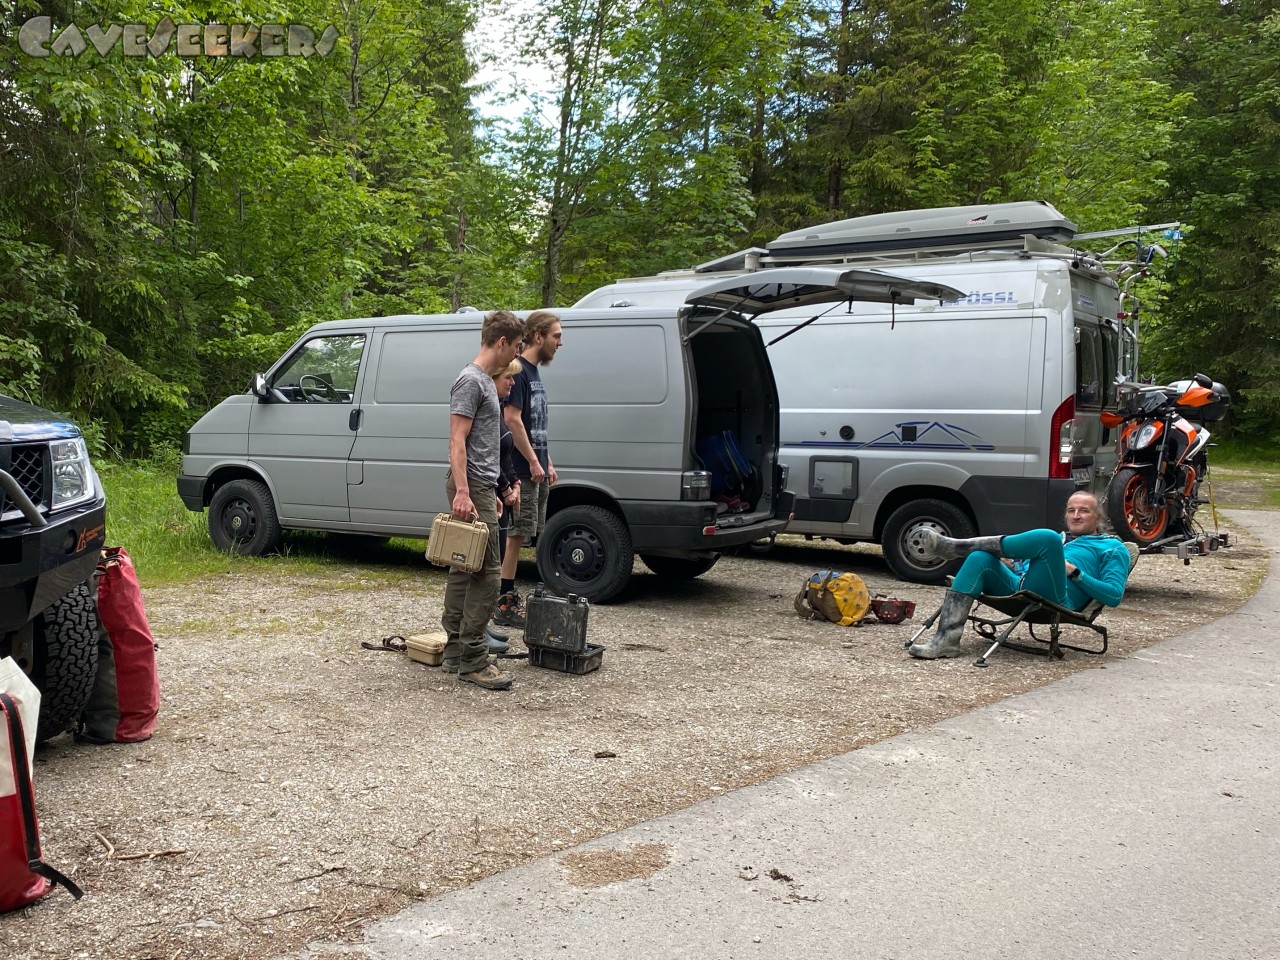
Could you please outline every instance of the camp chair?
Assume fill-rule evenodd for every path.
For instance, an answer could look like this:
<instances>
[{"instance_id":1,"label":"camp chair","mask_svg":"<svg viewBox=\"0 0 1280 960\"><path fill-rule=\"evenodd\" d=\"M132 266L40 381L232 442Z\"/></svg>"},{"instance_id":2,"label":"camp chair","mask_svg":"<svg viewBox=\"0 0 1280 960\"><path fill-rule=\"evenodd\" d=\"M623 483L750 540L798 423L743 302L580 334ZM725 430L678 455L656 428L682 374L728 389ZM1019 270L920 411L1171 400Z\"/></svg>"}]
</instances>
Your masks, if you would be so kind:
<instances>
[{"instance_id":1,"label":"camp chair","mask_svg":"<svg viewBox=\"0 0 1280 960\"><path fill-rule=\"evenodd\" d=\"M975 609L968 618L979 635L994 642L975 662L976 667L986 667L988 659L999 647L1061 659L1065 649L1093 655L1103 655L1108 649L1108 629L1095 622L1105 605L1093 599L1080 611L1059 605L1032 592L1023 590L1007 596L980 595L976 598ZM1060 642L1060 632L1063 625L1090 629L1101 637L1098 647L1085 647ZM1027 626L1030 637L1037 642L1036 646L1015 642L1009 639L1023 623ZM977 615L977 606L985 606L1005 615L1002 620ZM1130 558L1130 575L1138 560L1139 552L1136 544L1125 542ZM906 645L911 644L935 622L941 611L941 606ZM1047 640L1035 634L1036 625L1049 626L1050 634Z\"/></svg>"}]
</instances>

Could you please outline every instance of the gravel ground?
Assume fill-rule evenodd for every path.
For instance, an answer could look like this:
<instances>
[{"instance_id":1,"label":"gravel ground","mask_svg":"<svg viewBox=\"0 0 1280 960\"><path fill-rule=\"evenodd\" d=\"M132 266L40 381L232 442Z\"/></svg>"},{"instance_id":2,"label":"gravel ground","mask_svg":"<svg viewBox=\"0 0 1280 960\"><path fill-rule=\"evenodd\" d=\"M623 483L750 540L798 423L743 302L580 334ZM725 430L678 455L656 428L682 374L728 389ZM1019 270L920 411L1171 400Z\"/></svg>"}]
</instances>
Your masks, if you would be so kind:
<instances>
[{"instance_id":1,"label":"gravel ground","mask_svg":"<svg viewBox=\"0 0 1280 960\"><path fill-rule=\"evenodd\" d=\"M157 643L164 700L157 736L144 744L92 747L59 737L37 755L36 782L45 855L88 891L78 903L59 890L32 907L0 917L0 956L19 958L269 958L315 943L356 941L365 923L504 869L741 787L1127 655L1237 608L1265 576L1266 553L1245 533L1234 548L1184 566L1173 558L1143 557L1121 610L1104 612L1113 640L1109 659L1070 653L1062 662L1001 651L983 671L966 659L929 663L910 660L902 644L939 602L942 590L895 582L874 547L820 547L789 536L767 557L728 557L696 582L668 583L639 567L623 604L591 608L590 637L607 647L601 671L580 677L509 662L516 688L503 694L484 691L393 653L364 651L359 641L437 629L444 575L417 557L392 567L352 565L324 575L233 576L145 593ZM830 566L857 572L871 589L919 602L916 621L845 628L797 619L791 598L810 572ZM563 865L592 885L661 867L661 851L648 851L646 863L596 863L566 852Z\"/></svg>"}]
</instances>

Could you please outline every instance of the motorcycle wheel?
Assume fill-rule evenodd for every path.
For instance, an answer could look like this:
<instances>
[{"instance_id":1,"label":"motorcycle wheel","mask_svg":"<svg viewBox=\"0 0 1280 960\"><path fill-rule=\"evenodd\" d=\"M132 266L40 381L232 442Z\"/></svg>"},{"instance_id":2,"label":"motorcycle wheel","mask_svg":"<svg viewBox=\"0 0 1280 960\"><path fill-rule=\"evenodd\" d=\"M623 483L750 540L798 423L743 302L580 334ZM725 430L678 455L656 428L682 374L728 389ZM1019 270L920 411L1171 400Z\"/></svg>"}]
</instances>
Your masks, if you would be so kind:
<instances>
[{"instance_id":1,"label":"motorcycle wheel","mask_svg":"<svg viewBox=\"0 0 1280 960\"><path fill-rule=\"evenodd\" d=\"M1123 539L1145 546L1150 545L1161 539L1168 527L1170 511L1167 504L1153 502L1150 475L1146 472L1124 467L1116 473L1108 487L1107 506L1108 517L1117 534Z\"/></svg>"}]
</instances>

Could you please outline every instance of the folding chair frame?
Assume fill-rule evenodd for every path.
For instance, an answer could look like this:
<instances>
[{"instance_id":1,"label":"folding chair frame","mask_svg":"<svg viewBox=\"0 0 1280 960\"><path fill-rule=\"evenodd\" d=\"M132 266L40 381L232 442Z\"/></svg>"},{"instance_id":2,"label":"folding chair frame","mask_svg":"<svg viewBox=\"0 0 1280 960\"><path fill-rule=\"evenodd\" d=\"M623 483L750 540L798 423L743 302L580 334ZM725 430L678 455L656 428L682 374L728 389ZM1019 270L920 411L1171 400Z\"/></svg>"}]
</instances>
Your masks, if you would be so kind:
<instances>
[{"instance_id":1,"label":"folding chair frame","mask_svg":"<svg viewBox=\"0 0 1280 960\"><path fill-rule=\"evenodd\" d=\"M971 613L967 619L981 637L994 642L975 662L976 667L986 667L988 659L999 647L1061 659L1065 649L1092 655L1102 655L1108 650L1108 630L1094 622L1103 608L1101 604L1091 603L1083 612L1066 608L1029 591L1021 591L1008 596L978 596L975 601L1006 615L1003 619L994 619ZM1090 629L1100 637L1100 646L1090 647L1061 643L1060 637L1062 625ZM1010 637L1024 622L1036 646L1011 641ZM1035 635L1035 625L1048 626L1050 631L1048 640Z\"/></svg>"}]
</instances>

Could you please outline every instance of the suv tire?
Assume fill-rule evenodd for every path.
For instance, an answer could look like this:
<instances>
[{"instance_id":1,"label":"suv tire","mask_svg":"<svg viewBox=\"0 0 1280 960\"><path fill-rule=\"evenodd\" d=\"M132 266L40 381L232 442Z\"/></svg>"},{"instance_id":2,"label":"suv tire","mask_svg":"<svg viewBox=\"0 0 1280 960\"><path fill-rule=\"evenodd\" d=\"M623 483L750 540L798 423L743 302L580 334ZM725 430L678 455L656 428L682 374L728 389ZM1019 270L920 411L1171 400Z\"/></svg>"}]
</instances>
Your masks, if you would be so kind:
<instances>
[{"instance_id":1,"label":"suv tire","mask_svg":"<svg viewBox=\"0 0 1280 960\"><path fill-rule=\"evenodd\" d=\"M42 693L36 742L44 742L72 727L78 720L91 695L98 663L99 622L95 602L89 583L82 583L47 608L33 623L34 638L30 674L32 681Z\"/></svg>"}]
</instances>

